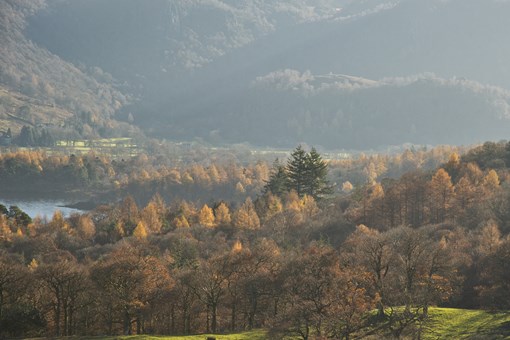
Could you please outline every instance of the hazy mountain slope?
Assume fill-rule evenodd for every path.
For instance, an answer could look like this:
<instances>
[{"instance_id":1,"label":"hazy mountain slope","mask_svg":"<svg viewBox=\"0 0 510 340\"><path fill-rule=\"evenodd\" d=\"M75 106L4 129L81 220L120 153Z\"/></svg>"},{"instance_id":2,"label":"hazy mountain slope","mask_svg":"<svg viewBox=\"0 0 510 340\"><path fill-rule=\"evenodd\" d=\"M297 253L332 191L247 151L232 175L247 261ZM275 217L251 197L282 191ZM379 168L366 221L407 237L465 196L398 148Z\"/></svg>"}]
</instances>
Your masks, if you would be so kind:
<instances>
[{"instance_id":1,"label":"hazy mountain slope","mask_svg":"<svg viewBox=\"0 0 510 340\"><path fill-rule=\"evenodd\" d=\"M214 102L214 109L208 105L212 102L196 100L193 109L204 114L175 117L169 125L160 124L155 133L179 139L189 138L190 131L212 142L232 142L245 141L260 145L275 145L287 147L303 142L330 148L350 148L363 149L386 145L397 145L408 142L419 144L466 144L486 140L496 140L506 138L510 127L509 108L510 92L470 81L454 79L444 79L431 75L403 78L389 78L378 81L332 74L321 76L290 70L285 70L272 73L257 79L249 88L237 91L233 96Z\"/></svg>"},{"instance_id":2,"label":"hazy mountain slope","mask_svg":"<svg viewBox=\"0 0 510 340\"><path fill-rule=\"evenodd\" d=\"M0 98L0 119L2 119L2 128L12 127L15 133L19 128L20 122L12 118L12 114L16 115L20 113L19 109L24 106L25 119L33 124L48 123L61 126L65 124L79 125L82 129L84 124L89 125L88 130L92 130L91 126L97 128L110 124L111 118L117 109L126 103L126 97L111 86L111 79L99 70L96 70L95 78L26 39L23 33L27 18L35 13L45 6L45 1L9 0L0 2L0 83L8 92L4 92ZM86 119L81 119L85 113Z\"/></svg>"},{"instance_id":3,"label":"hazy mountain slope","mask_svg":"<svg viewBox=\"0 0 510 340\"><path fill-rule=\"evenodd\" d=\"M131 79L135 75L142 77L168 72L170 77L175 76L175 72L199 68L234 49L244 46L263 36L279 29L303 22L311 22L335 16L338 8L346 0L238 0L234 1L204 0L152 0L148 1L128 0L97 0L75 1L49 0L49 6L31 19L27 32L31 39L42 44L55 53L68 60L99 66L119 77Z\"/></svg>"}]
</instances>

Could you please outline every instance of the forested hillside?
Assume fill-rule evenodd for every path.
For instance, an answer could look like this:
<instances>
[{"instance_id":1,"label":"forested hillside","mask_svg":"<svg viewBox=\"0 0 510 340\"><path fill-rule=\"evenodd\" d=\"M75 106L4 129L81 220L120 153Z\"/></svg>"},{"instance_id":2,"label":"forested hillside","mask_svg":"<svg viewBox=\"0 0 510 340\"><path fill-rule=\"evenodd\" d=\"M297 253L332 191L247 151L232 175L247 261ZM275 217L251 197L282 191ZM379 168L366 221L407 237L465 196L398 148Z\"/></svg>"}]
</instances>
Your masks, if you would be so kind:
<instances>
[{"instance_id":1,"label":"forested hillside","mask_svg":"<svg viewBox=\"0 0 510 340\"><path fill-rule=\"evenodd\" d=\"M13 0L0 2L0 39L2 47L0 51L0 82L2 91L0 95L0 130L5 131L9 126L16 135L23 125L35 126L44 125L56 130L60 128L60 135L67 133L92 137L100 133L107 134L120 125L113 120L116 111L128 102L126 97L113 87L113 78L96 68L82 68L65 61L29 40L24 36L27 19L46 6L46 1L33 1Z\"/></svg>"},{"instance_id":2,"label":"forested hillside","mask_svg":"<svg viewBox=\"0 0 510 340\"><path fill-rule=\"evenodd\" d=\"M178 138L186 138L187 131L194 130L210 142L231 142L245 140L256 145L275 145L284 147L304 141L327 149L346 148L361 150L405 143L426 144L467 144L488 139L496 140L505 139L510 126L509 91L463 79L445 79L429 74L399 78L387 78L377 81L356 77L335 74L319 75L286 69L258 77L248 87L234 90L234 99L231 93L221 93L212 110L207 99L189 100L181 109L187 114L174 118L172 126L151 127L162 136L167 132ZM209 112L206 116L191 114L194 112ZM152 119L145 124L154 126ZM208 98L204 92L199 98ZM456 134L449 133L454 127ZM473 131L474 124L478 128Z\"/></svg>"}]
</instances>

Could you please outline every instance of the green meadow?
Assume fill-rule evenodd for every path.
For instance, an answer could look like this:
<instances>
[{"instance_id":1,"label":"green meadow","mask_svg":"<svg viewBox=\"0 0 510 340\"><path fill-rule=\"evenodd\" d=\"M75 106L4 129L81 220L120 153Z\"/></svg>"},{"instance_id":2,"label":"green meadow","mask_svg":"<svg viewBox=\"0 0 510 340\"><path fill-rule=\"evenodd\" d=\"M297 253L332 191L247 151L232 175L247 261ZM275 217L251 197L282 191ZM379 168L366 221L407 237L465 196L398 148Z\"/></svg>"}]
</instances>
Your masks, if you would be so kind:
<instances>
[{"instance_id":1,"label":"green meadow","mask_svg":"<svg viewBox=\"0 0 510 340\"><path fill-rule=\"evenodd\" d=\"M96 339L117 340L205 340L209 337L215 338L217 340L261 340L268 339L266 331L261 330L254 331L240 333L227 335L215 335L205 334L185 336L148 336L144 335L132 336L125 336L103 337L79 337L80 340Z\"/></svg>"},{"instance_id":2,"label":"green meadow","mask_svg":"<svg viewBox=\"0 0 510 340\"><path fill-rule=\"evenodd\" d=\"M423 339L510 339L510 312L493 312L478 310L469 310L445 308L434 308L430 310L430 318L425 324L425 331L423 335Z\"/></svg>"}]
</instances>

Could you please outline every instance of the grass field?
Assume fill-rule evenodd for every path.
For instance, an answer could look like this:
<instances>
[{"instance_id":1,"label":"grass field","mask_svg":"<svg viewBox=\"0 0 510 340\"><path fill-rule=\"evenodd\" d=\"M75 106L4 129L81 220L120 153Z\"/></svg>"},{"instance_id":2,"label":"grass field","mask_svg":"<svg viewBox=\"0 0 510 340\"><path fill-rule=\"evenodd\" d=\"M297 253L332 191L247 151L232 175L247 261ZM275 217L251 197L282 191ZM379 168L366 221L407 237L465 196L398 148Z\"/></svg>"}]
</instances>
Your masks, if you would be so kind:
<instances>
[{"instance_id":1,"label":"grass field","mask_svg":"<svg viewBox=\"0 0 510 340\"><path fill-rule=\"evenodd\" d=\"M137 336L126 336L104 337L93 337L89 338L85 337L81 337L78 339L83 340L93 339L98 340L98 339L115 340L205 340L209 337L213 337L217 340L261 340L268 339L266 332L261 330L246 332L236 334L224 335L211 335L203 334L199 335L183 336L147 336L143 335Z\"/></svg>"},{"instance_id":2,"label":"grass field","mask_svg":"<svg viewBox=\"0 0 510 340\"><path fill-rule=\"evenodd\" d=\"M510 312L490 312L478 310L469 310L442 308L432 308L430 311L430 319L425 325L425 331L423 335L423 339L510 339Z\"/></svg>"}]
</instances>

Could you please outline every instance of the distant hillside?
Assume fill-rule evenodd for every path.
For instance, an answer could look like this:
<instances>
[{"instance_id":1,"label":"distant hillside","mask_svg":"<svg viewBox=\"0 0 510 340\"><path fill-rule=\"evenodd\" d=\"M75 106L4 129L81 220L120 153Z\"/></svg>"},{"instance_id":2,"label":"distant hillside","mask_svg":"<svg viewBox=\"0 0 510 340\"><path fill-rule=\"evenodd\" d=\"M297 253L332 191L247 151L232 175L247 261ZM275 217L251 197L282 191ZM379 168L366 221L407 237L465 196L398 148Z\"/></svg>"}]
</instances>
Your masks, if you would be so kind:
<instances>
[{"instance_id":1,"label":"distant hillside","mask_svg":"<svg viewBox=\"0 0 510 340\"><path fill-rule=\"evenodd\" d=\"M245 46L268 34L300 23L313 22L334 17L346 0L286 0L277 2L270 0L255 1L251 0L224 1L210 0L153 0L149 1L127 0L93 0L77 1L48 0L49 6L31 18L27 32L30 38L44 45L51 51L68 60L102 67L118 77L132 79L136 76L141 80L148 76L153 77L164 72L173 78L176 72L198 69L237 48Z\"/></svg>"},{"instance_id":2,"label":"distant hillside","mask_svg":"<svg viewBox=\"0 0 510 340\"><path fill-rule=\"evenodd\" d=\"M2 90L0 97L0 120L2 128L11 127L16 133L22 124L51 124L57 126L66 125L75 130L79 130L93 136L100 128L113 127L117 124L112 119L116 111L127 103L127 98L112 86L113 79L98 69L80 69L30 41L25 38L24 33L27 18L45 7L45 1L41 0L0 1L0 72L0 83ZM21 114L26 122L13 118Z\"/></svg>"},{"instance_id":3,"label":"distant hillside","mask_svg":"<svg viewBox=\"0 0 510 340\"><path fill-rule=\"evenodd\" d=\"M193 131L211 142L233 142L241 140L260 145L275 145L286 147L302 142L318 145L331 149L338 148L368 149L384 145L397 145L408 142L416 144L469 144L477 141L506 139L510 126L509 92L496 87L487 86L471 81L455 79L443 79L431 74L405 78L388 78L378 81L332 74L322 76L290 70L281 70L256 79L249 88L237 90L233 95L226 94L213 101L199 97L186 108L189 114L174 118L171 125L161 125L161 130L153 130L161 135L167 134L186 139L187 131ZM192 112L203 112L203 115L193 115Z\"/></svg>"}]
</instances>

